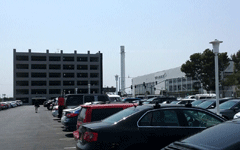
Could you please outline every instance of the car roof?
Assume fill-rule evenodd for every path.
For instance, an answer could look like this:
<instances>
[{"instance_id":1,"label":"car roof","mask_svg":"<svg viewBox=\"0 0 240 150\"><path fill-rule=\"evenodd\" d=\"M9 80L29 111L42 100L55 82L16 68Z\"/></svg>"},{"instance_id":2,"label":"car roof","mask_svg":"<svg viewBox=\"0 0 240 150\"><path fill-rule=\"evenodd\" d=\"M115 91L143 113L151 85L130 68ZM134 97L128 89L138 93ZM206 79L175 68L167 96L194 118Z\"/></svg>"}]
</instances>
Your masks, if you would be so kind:
<instances>
[{"instance_id":1,"label":"car roof","mask_svg":"<svg viewBox=\"0 0 240 150\"><path fill-rule=\"evenodd\" d=\"M94 108L98 109L103 108L111 108L124 107L128 107L137 106L137 103L112 103L110 104L101 104L87 105L81 105L82 108Z\"/></svg>"},{"instance_id":2,"label":"car roof","mask_svg":"<svg viewBox=\"0 0 240 150\"><path fill-rule=\"evenodd\" d=\"M183 140L180 144L188 145L193 148L196 147L200 149L229 149L233 148L233 146L238 149L240 145L240 134L238 134L240 131L239 124L240 126L240 119L233 119L235 120L227 121L225 122L217 125L210 128L206 129L199 133L189 137Z\"/></svg>"}]
</instances>

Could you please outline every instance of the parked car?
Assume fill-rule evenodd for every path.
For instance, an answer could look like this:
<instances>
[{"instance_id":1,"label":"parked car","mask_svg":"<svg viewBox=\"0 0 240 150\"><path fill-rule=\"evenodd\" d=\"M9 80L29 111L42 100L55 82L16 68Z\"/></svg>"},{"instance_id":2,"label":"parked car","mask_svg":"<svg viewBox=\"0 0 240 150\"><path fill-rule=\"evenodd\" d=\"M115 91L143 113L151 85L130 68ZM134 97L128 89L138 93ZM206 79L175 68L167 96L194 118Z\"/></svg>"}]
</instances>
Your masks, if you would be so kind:
<instances>
[{"instance_id":1,"label":"parked car","mask_svg":"<svg viewBox=\"0 0 240 150\"><path fill-rule=\"evenodd\" d=\"M83 108L80 106L79 106L74 109L74 110L66 112L64 115L65 117L64 121L61 123L64 125L64 129L66 130L70 130L71 131L76 130L77 119L81 109Z\"/></svg>"},{"instance_id":2,"label":"parked car","mask_svg":"<svg viewBox=\"0 0 240 150\"><path fill-rule=\"evenodd\" d=\"M226 121L227 120L220 116L205 109L197 107L191 107L191 104L185 105L170 105L172 104L161 105L157 104L153 105L140 105L138 106L128 108L117 113L101 121L84 124L80 126L79 131L80 136L78 140L76 145L77 149L140 149L158 149L164 147L172 142L194 134L207 128Z\"/></svg>"},{"instance_id":3,"label":"parked car","mask_svg":"<svg viewBox=\"0 0 240 150\"><path fill-rule=\"evenodd\" d=\"M58 115L58 105L56 106L54 106L52 110L52 113L53 117L57 117Z\"/></svg>"},{"instance_id":4,"label":"parked car","mask_svg":"<svg viewBox=\"0 0 240 150\"><path fill-rule=\"evenodd\" d=\"M88 102L99 101L104 101L102 102L110 101L110 100L107 94L67 94L64 99L65 99L64 102L64 107L67 108L72 108Z\"/></svg>"},{"instance_id":5,"label":"parked car","mask_svg":"<svg viewBox=\"0 0 240 150\"><path fill-rule=\"evenodd\" d=\"M194 106L197 106L207 100L205 99L198 99L200 100L196 100L191 103L193 107Z\"/></svg>"},{"instance_id":6,"label":"parked car","mask_svg":"<svg viewBox=\"0 0 240 150\"><path fill-rule=\"evenodd\" d=\"M11 108L13 108L17 107L17 105L16 101L11 101L9 102L11 106Z\"/></svg>"},{"instance_id":7,"label":"parked car","mask_svg":"<svg viewBox=\"0 0 240 150\"><path fill-rule=\"evenodd\" d=\"M198 107L204 108L207 109L214 109L216 106L216 99L209 99L199 104ZM219 99L219 104L223 103L231 99Z\"/></svg>"},{"instance_id":8,"label":"parked car","mask_svg":"<svg viewBox=\"0 0 240 150\"><path fill-rule=\"evenodd\" d=\"M223 103L219 105L220 113L224 118L229 119L233 119L234 115L239 112L240 112L240 99L233 99L235 100L230 100ZM218 111L216 109L212 110L212 111L216 113Z\"/></svg>"},{"instance_id":9,"label":"parked car","mask_svg":"<svg viewBox=\"0 0 240 150\"><path fill-rule=\"evenodd\" d=\"M176 100L178 99L174 97L164 96L157 96L159 97L154 97L147 100L142 103L147 104L155 104L157 101L157 103L161 103L165 101L167 101L171 102Z\"/></svg>"},{"instance_id":10,"label":"parked car","mask_svg":"<svg viewBox=\"0 0 240 150\"><path fill-rule=\"evenodd\" d=\"M61 122L63 126L64 124L64 123L67 118L67 116L66 115L73 112L78 109L82 107L80 105L73 108L65 109L63 109L62 117L61 118Z\"/></svg>"},{"instance_id":11,"label":"parked car","mask_svg":"<svg viewBox=\"0 0 240 150\"><path fill-rule=\"evenodd\" d=\"M81 105L82 107L82 109L79 115L78 116L77 120L76 129L80 129L78 128L84 123L92 122L95 121L99 121L106 118L107 117L124 109L135 106L138 104L126 103L117 104L112 103L114 104L106 104L88 105ZM79 139L79 131L77 130L73 132L73 133L75 140Z\"/></svg>"},{"instance_id":12,"label":"parked car","mask_svg":"<svg viewBox=\"0 0 240 150\"><path fill-rule=\"evenodd\" d=\"M123 98L122 102L130 102L128 103L139 101L142 99L138 98L129 97L124 99Z\"/></svg>"},{"instance_id":13,"label":"parked car","mask_svg":"<svg viewBox=\"0 0 240 150\"><path fill-rule=\"evenodd\" d=\"M109 93L108 98L109 96L110 101L115 102L121 102L122 100L122 98L118 95L110 95Z\"/></svg>"},{"instance_id":14,"label":"parked car","mask_svg":"<svg viewBox=\"0 0 240 150\"><path fill-rule=\"evenodd\" d=\"M7 109L8 107L6 103L2 102L0 102L2 109Z\"/></svg>"},{"instance_id":15,"label":"parked car","mask_svg":"<svg viewBox=\"0 0 240 150\"><path fill-rule=\"evenodd\" d=\"M174 142L162 149L163 150L238 150L240 147L240 134L238 134L240 131L239 125L240 123L240 119L236 119L234 120L228 121L207 129L201 132L191 136L183 140Z\"/></svg>"},{"instance_id":16,"label":"parked car","mask_svg":"<svg viewBox=\"0 0 240 150\"><path fill-rule=\"evenodd\" d=\"M20 100L15 100L18 106L22 106L23 104L24 103Z\"/></svg>"}]
</instances>

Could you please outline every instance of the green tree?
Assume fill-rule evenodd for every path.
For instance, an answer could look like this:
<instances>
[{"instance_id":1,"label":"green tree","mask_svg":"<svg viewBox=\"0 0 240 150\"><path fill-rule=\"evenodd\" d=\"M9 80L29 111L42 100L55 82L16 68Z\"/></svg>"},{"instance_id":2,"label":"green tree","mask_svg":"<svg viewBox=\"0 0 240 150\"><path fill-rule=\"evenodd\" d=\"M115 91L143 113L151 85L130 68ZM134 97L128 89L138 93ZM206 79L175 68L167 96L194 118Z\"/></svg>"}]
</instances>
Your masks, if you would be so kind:
<instances>
[{"instance_id":1,"label":"green tree","mask_svg":"<svg viewBox=\"0 0 240 150\"><path fill-rule=\"evenodd\" d=\"M225 81L224 82L225 85L228 86L236 86L235 91L236 89L237 95L240 95L240 89L239 91L240 87L240 50L235 54L231 55L232 60L234 63L234 67L233 74L227 76Z\"/></svg>"},{"instance_id":2,"label":"green tree","mask_svg":"<svg viewBox=\"0 0 240 150\"><path fill-rule=\"evenodd\" d=\"M187 60L186 63L182 64L181 69L181 71L185 73L187 77L191 77L195 80L197 80L202 83L204 89L209 90L207 91L213 90L214 92L215 88L215 67L214 54L211 50L207 49L202 53L197 53L193 54L190 56L190 60ZM219 58L219 72L221 72L227 68L229 64L229 59L227 55L227 51L226 53L220 53L218 54ZM223 82L221 77L219 77L221 83Z\"/></svg>"}]
</instances>

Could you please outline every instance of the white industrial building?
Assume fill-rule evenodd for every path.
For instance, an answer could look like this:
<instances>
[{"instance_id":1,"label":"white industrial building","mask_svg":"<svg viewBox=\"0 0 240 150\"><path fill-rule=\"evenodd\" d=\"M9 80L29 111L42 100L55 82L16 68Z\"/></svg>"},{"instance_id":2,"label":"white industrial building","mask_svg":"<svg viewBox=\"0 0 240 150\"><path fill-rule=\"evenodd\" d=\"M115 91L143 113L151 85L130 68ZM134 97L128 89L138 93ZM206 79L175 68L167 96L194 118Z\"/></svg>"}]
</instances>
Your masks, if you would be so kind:
<instances>
[{"instance_id":1,"label":"white industrial building","mask_svg":"<svg viewBox=\"0 0 240 150\"><path fill-rule=\"evenodd\" d=\"M187 77L186 78L185 73L181 72L181 67L182 66L178 67L153 73L141 76L136 77L132 79L132 93L134 97L138 96L139 95L166 95L183 96L189 95L191 94L202 93L205 91L202 89L198 90L200 91L195 91L193 87L194 83L196 82L200 85L199 81L195 80L192 80L192 78ZM228 68L222 73L221 73L223 78L223 73L224 75L231 74L233 71L233 63L231 60ZM231 96L234 91L231 87L223 87L225 88L225 96ZM227 90L228 94L226 94Z\"/></svg>"}]
</instances>

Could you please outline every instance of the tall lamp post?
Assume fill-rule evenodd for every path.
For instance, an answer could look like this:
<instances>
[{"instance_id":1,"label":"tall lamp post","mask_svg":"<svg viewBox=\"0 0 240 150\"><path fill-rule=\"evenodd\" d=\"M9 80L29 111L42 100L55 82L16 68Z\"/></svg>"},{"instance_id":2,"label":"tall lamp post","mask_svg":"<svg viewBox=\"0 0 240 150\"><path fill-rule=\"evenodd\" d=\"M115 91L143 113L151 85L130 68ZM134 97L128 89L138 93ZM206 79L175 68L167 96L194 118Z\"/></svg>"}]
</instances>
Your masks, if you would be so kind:
<instances>
[{"instance_id":1,"label":"tall lamp post","mask_svg":"<svg viewBox=\"0 0 240 150\"><path fill-rule=\"evenodd\" d=\"M116 96L118 93L118 77L119 79L118 75L115 75L116 85Z\"/></svg>"},{"instance_id":2,"label":"tall lamp post","mask_svg":"<svg viewBox=\"0 0 240 150\"><path fill-rule=\"evenodd\" d=\"M219 47L220 43L224 42L223 41L219 41L216 39L213 41L209 43L213 45L213 51L215 55L215 81L216 97L216 104L217 112L218 116L220 114L219 107L219 74L218 63L218 59Z\"/></svg>"}]
</instances>

